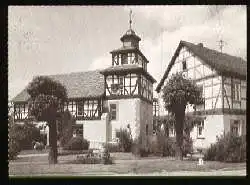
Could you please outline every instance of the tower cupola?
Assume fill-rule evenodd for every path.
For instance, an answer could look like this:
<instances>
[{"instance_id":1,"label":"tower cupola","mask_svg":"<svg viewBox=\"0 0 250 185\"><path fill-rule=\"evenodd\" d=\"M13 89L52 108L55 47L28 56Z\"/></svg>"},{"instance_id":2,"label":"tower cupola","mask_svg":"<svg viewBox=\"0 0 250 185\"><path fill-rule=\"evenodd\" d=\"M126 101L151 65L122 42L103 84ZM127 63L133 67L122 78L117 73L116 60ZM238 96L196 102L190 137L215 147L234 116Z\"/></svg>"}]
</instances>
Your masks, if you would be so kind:
<instances>
[{"instance_id":1,"label":"tower cupola","mask_svg":"<svg viewBox=\"0 0 250 185\"><path fill-rule=\"evenodd\" d=\"M132 21L131 17L132 11L130 11L129 29L126 32L120 39L123 43L123 46L126 47L134 47L139 49L139 42L141 39L140 37L136 35L135 31L133 30L131 24L132 26Z\"/></svg>"}]
</instances>

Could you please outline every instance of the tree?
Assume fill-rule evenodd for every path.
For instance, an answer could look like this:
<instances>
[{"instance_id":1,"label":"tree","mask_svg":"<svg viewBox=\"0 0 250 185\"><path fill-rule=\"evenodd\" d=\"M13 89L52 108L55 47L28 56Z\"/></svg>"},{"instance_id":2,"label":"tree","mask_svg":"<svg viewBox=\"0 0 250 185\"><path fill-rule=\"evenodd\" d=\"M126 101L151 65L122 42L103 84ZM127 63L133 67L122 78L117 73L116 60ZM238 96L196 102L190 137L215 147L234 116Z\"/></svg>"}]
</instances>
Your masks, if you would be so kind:
<instances>
[{"instance_id":1,"label":"tree","mask_svg":"<svg viewBox=\"0 0 250 185\"><path fill-rule=\"evenodd\" d=\"M33 80L28 86L27 90L31 98L28 103L29 105L29 112L30 116L34 116L37 121L44 121L48 123L49 129L49 143L50 147L49 158L49 163L53 164L57 164L57 128L56 123L60 117L62 113L62 107L64 102L67 98L67 93L66 89L63 85L56 81L54 81L48 77L44 77L40 76L33 79Z\"/></svg>"},{"instance_id":2,"label":"tree","mask_svg":"<svg viewBox=\"0 0 250 185\"><path fill-rule=\"evenodd\" d=\"M170 112L173 116L175 120L176 140L176 149L175 156L176 154L176 159L181 160L183 159L183 153L182 149L183 141L183 134L184 126L185 112L186 106L189 104L197 105L203 103L202 94L202 92L200 88L192 81L183 77L182 73L179 73L172 75L163 89L163 93L162 97L165 104L165 106L166 110Z\"/></svg>"}]
</instances>

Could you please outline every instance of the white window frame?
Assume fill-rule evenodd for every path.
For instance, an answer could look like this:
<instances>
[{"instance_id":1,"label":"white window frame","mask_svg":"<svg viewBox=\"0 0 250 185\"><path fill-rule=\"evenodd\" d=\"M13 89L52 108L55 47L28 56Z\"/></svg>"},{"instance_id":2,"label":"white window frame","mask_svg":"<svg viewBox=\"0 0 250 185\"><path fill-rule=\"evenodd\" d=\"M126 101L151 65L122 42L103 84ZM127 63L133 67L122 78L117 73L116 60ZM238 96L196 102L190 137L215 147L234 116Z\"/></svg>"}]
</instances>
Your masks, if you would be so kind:
<instances>
[{"instance_id":1,"label":"white window frame","mask_svg":"<svg viewBox=\"0 0 250 185\"><path fill-rule=\"evenodd\" d=\"M230 130L231 134L233 131L232 130L233 128L237 128L237 136L241 136L241 120L231 120L230 123Z\"/></svg>"},{"instance_id":2,"label":"white window frame","mask_svg":"<svg viewBox=\"0 0 250 185\"><path fill-rule=\"evenodd\" d=\"M232 86L233 84L232 92L232 96L233 100L238 101L242 100L241 99L241 84L233 81L232 84L233 82Z\"/></svg>"}]
</instances>

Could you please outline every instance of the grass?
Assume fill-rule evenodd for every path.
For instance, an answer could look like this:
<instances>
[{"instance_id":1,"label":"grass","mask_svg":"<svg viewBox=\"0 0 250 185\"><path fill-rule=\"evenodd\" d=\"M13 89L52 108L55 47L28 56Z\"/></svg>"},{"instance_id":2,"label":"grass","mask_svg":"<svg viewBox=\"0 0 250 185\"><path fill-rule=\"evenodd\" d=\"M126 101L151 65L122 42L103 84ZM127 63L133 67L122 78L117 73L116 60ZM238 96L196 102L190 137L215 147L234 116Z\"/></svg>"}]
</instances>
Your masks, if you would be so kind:
<instances>
[{"instance_id":1,"label":"grass","mask_svg":"<svg viewBox=\"0 0 250 185\"><path fill-rule=\"evenodd\" d=\"M203 166L198 166L196 161L176 161L172 159L166 158L143 158L139 159L133 158L131 154L127 153L123 159L117 157L117 155L123 156L122 155L116 153L115 164L111 165L95 164L69 164L69 161L73 161L76 159L76 155L58 156L58 164L54 165L48 165L48 157L44 156L30 157L23 157L9 163L9 174L12 175L28 175L26 176L43 174L46 175L52 174L67 175L91 173L95 174L108 173L122 174L133 173L149 173L167 171L165 172L180 171L200 171L223 170L237 170L246 168L246 163L224 163L213 161L205 161ZM130 154L132 158L128 159Z\"/></svg>"},{"instance_id":2,"label":"grass","mask_svg":"<svg viewBox=\"0 0 250 185\"><path fill-rule=\"evenodd\" d=\"M32 149L34 150L23 150L18 154L21 155L36 154L38 154L49 153L49 149L40 150L36 150Z\"/></svg>"}]
</instances>

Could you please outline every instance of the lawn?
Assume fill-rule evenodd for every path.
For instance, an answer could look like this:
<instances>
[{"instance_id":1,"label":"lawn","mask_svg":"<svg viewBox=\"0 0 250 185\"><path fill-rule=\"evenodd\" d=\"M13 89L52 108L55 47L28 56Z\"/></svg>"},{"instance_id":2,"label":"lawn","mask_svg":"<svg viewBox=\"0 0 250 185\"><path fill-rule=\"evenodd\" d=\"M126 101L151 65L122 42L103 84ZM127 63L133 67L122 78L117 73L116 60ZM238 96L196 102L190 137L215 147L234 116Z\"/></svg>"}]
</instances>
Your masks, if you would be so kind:
<instances>
[{"instance_id":1,"label":"lawn","mask_svg":"<svg viewBox=\"0 0 250 185\"><path fill-rule=\"evenodd\" d=\"M34 154L38 154L49 153L49 149L39 150L35 150L31 149L33 150L22 150L20 153L20 155Z\"/></svg>"},{"instance_id":2,"label":"lawn","mask_svg":"<svg viewBox=\"0 0 250 185\"><path fill-rule=\"evenodd\" d=\"M125 154L117 153L112 155L115 159L115 164L111 165L95 164L68 164L76 158L76 155L58 156L58 164L54 165L48 165L48 156L25 157L21 157L16 160L9 163L9 175L25 175L29 176L44 175L49 175L53 174L60 175L73 175L96 174L114 174L119 175L132 173L139 174L160 172L165 171L165 172L182 171L202 171L207 172L213 170L242 170L246 169L246 163L224 163L212 161L205 161L203 166L198 166L196 161L175 161L174 159L166 158L152 157L154 158L137 158L130 154Z\"/></svg>"}]
</instances>

